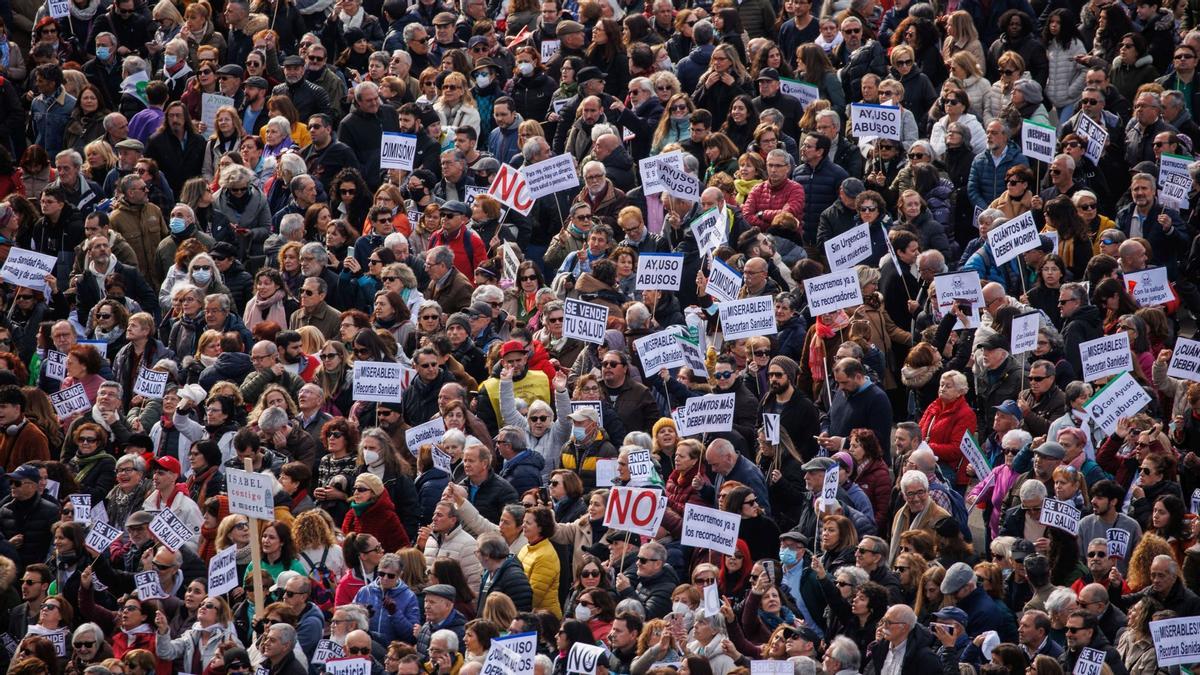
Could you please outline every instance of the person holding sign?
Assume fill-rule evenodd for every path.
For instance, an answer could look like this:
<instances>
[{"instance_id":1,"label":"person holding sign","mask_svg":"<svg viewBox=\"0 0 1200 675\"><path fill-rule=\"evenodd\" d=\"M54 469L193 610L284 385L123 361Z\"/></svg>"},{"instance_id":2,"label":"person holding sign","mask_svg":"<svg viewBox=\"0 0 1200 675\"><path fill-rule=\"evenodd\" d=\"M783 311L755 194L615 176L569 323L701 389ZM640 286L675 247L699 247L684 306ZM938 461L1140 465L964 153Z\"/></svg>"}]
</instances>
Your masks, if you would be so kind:
<instances>
[{"instance_id":1,"label":"person holding sign","mask_svg":"<svg viewBox=\"0 0 1200 675\"><path fill-rule=\"evenodd\" d=\"M155 623L156 633L154 643L155 653L162 661L173 661L180 658L183 664L207 664L225 641L240 642L233 627L233 613L224 597L211 595L203 598L196 612L196 623L184 631L176 638L172 639L167 614L161 610L155 612Z\"/></svg>"},{"instance_id":2,"label":"person holding sign","mask_svg":"<svg viewBox=\"0 0 1200 675\"><path fill-rule=\"evenodd\" d=\"M1182 222L1178 211L1161 205L1157 197L1157 184L1154 176L1147 173L1138 173L1132 179L1130 187L1131 202L1117 212L1116 227L1130 236L1145 236L1154 254L1150 265L1167 267L1170 278L1175 279L1180 259L1176 251L1189 250L1190 242L1186 225ZM1139 102L1145 97L1153 97L1153 94L1144 93L1139 96ZM1135 219L1141 226L1139 230L1134 228Z\"/></svg>"},{"instance_id":3,"label":"person holding sign","mask_svg":"<svg viewBox=\"0 0 1200 675\"><path fill-rule=\"evenodd\" d=\"M98 504L104 501L116 483L116 459L108 452L109 434L101 425L91 422L86 422L75 427L71 432L78 449L72 464L76 469L75 477L79 485L79 491L91 495L93 504Z\"/></svg>"}]
</instances>

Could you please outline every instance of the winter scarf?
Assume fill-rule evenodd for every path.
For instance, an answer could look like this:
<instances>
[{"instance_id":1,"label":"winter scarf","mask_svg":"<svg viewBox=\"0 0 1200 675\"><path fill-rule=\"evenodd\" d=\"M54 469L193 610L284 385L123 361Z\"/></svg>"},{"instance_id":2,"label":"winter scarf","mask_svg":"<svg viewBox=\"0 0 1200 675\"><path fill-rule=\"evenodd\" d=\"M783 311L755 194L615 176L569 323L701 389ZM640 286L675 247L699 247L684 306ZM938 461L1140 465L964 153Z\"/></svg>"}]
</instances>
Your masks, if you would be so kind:
<instances>
[{"instance_id":1,"label":"winter scarf","mask_svg":"<svg viewBox=\"0 0 1200 675\"><path fill-rule=\"evenodd\" d=\"M83 481L99 461L105 458L109 458L112 456L104 452L98 452L87 456L77 453L73 460L77 469L76 481Z\"/></svg>"},{"instance_id":2,"label":"winter scarf","mask_svg":"<svg viewBox=\"0 0 1200 675\"><path fill-rule=\"evenodd\" d=\"M842 309L837 312L819 316L815 324L814 337L810 345L809 354L809 366L814 382L823 382L826 378L826 358L825 341L834 337L851 323L849 317Z\"/></svg>"},{"instance_id":3,"label":"winter scarf","mask_svg":"<svg viewBox=\"0 0 1200 675\"><path fill-rule=\"evenodd\" d=\"M760 609L758 613L759 618L768 629L769 632L773 632L779 625L786 624L790 625L794 622L795 618L794 614L785 606L781 606L778 614L772 614Z\"/></svg>"},{"instance_id":4,"label":"winter scarf","mask_svg":"<svg viewBox=\"0 0 1200 675\"><path fill-rule=\"evenodd\" d=\"M89 0L87 6L80 8L74 2L68 3L69 12L72 18L82 21L91 21L95 16L101 5L100 0Z\"/></svg>"}]
</instances>

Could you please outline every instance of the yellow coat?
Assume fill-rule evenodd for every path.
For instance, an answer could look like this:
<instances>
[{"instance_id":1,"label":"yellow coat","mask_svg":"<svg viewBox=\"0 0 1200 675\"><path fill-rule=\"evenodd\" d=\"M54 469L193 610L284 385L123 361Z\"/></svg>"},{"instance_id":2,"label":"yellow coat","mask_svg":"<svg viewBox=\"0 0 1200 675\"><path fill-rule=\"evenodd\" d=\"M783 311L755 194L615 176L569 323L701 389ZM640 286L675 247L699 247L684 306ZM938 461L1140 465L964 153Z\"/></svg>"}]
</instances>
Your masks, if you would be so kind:
<instances>
[{"instance_id":1,"label":"yellow coat","mask_svg":"<svg viewBox=\"0 0 1200 675\"><path fill-rule=\"evenodd\" d=\"M549 539L544 539L536 544L528 545L518 553L518 557L529 580L533 595L533 610L543 609L551 612L561 620L562 612L559 599L560 571L561 567L557 552Z\"/></svg>"}]
</instances>

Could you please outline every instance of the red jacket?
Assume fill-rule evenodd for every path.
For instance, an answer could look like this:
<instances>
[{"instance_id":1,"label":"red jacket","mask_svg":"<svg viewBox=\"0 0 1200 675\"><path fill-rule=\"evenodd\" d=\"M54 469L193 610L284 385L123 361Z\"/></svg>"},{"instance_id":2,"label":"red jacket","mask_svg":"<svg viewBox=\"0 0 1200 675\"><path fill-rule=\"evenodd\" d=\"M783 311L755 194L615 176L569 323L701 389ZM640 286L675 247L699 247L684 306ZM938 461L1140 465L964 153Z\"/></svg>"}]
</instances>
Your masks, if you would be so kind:
<instances>
[{"instance_id":1,"label":"red jacket","mask_svg":"<svg viewBox=\"0 0 1200 675\"><path fill-rule=\"evenodd\" d=\"M940 461L957 471L957 483L961 485L968 483L965 471L967 464L960 450L960 445L965 431L977 432L977 420L975 412L968 404L965 397L961 397L947 407L941 398L936 399L925 411L919 424L923 437Z\"/></svg>"},{"instance_id":2,"label":"red jacket","mask_svg":"<svg viewBox=\"0 0 1200 675\"><path fill-rule=\"evenodd\" d=\"M891 501L892 489L892 482L887 465L884 461L877 459L869 461L859 467L854 482L859 485L872 503L876 525L886 524Z\"/></svg>"},{"instance_id":3,"label":"red jacket","mask_svg":"<svg viewBox=\"0 0 1200 675\"><path fill-rule=\"evenodd\" d=\"M802 222L804 218L805 192L801 185L787 178L778 189L774 189L767 180L755 186L750 192L742 206L743 215L748 224L764 231L769 228L775 215L781 211L786 211ZM762 216L757 215L761 212Z\"/></svg>"},{"instance_id":4,"label":"red jacket","mask_svg":"<svg viewBox=\"0 0 1200 675\"><path fill-rule=\"evenodd\" d=\"M429 247L444 245L449 246L454 254L454 267L464 275L473 284L475 267L480 263L488 259L488 251L481 237L468 226L464 225L454 236L447 236L444 230L438 229L431 237Z\"/></svg>"},{"instance_id":5,"label":"red jacket","mask_svg":"<svg viewBox=\"0 0 1200 675\"><path fill-rule=\"evenodd\" d=\"M384 490L378 496L375 502L366 508L360 518L352 507L346 514L342 526L343 533L348 534L352 532L367 533L373 535L380 543L385 551L395 552L410 545L409 539L388 492Z\"/></svg>"}]
</instances>

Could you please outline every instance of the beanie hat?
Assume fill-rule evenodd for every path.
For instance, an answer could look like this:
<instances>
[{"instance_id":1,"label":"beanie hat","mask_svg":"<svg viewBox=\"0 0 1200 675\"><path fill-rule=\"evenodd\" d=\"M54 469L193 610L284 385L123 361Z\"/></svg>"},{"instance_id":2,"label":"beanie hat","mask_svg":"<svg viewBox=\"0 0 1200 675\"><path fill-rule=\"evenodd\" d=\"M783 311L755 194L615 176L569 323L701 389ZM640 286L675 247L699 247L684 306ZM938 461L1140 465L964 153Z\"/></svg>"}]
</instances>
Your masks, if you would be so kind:
<instances>
[{"instance_id":1,"label":"beanie hat","mask_svg":"<svg viewBox=\"0 0 1200 675\"><path fill-rule=\"evenodd\" d=\"M457 325L469 334L471 333L470 320L466 314L462 312L456 312L448 317L446 321L446 329L453 325Z\"/></svg>"},{"instance_id":2,"label":"beanie hat","mask_svg":"<svg viewBox=\"0 0 1200 675\"><path fill-rule=\"evenodd\" d=\"M657 437L658 432L662 429L669 426L678 432L674 419L670 417L661 417L653 426L651 435L652 439Z\"/></svg>"},{"instance_id":3,"label":"beanie hat","mask_svg":"<svg viewBox=\"0 0 1200 675\"><path fill-rule=\"evenodd\" d=\"M383 484L380 478L371 473L363 473L356 477L355 484L361 484L369 488L375 497L383 492L384 488Z\"/></svg>"},{"instance_id":4,"label":"beanie hat","mask_svg":"<svg viewBox=\"0 0 1200 675\"><path fill-rule=\"evenodd\" d=\"M770 360L769 365L777 365L785 371L789 383L794 383L796 379L799 367L796 361L787 356L779 355L774 357Z\"/></svg>"},{"instance_id":5,"label":"beanie hat","mask_svg":"<svg viewBox=\"0 0 1200 675\"><path fill-rule=\"evenodd\" d=\"M1043 95L1041 86L1035 81L1027 79L1022 79L1014 84L1015 90L1020 91L1023 96L1026 103L1033 104L1040 104L1043 100Z\"/></svg>"}]
</instances>

